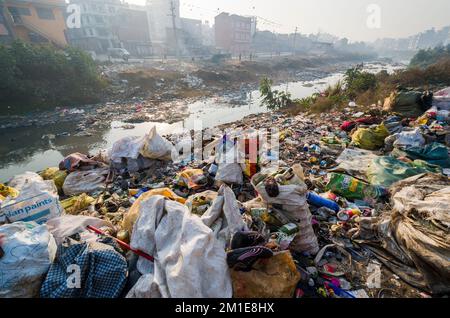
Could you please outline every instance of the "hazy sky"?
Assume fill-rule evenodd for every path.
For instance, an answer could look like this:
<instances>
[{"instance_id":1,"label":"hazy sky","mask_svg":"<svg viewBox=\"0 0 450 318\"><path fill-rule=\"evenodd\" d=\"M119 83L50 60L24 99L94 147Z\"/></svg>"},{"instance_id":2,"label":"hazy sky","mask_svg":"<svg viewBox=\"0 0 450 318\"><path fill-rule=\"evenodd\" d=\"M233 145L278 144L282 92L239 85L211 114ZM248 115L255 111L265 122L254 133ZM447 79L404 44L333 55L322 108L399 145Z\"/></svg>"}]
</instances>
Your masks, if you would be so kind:
<instances>
[{"instance_id":1,"label":"hazy sky","mask_svg":"<svg viewBox=\"0 0 450 318\"><path fill-rule=\"evenodd\" d=\"M405 37L433 27L440 28L450 24L450 0L181 0L181 16L186 17L207 20L213 23L215 14L222 11L246 15L255 15L278 24L274 24L258 19L258 28L285 33L294 32L297 25L301 33L315 33L319 31L332 33L341 37L348 37L351 41L361 40L370 41L383 37ZM381 10L380 29L371 29L366 26L370 14L366 11L370 4L377 4ZM133 3L143 4L146 0L126 0Z\"/></svg>"}]
</instances>

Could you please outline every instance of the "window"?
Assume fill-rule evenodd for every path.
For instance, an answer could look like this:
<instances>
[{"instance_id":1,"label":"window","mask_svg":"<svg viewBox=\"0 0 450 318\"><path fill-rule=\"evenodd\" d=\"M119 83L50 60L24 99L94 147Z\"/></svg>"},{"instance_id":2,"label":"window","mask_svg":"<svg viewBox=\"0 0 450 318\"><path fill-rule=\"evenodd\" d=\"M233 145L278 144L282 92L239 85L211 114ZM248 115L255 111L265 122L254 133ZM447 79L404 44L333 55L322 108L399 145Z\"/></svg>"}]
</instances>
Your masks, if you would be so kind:
<instances>
[{"instance_id":1,"label":"window","mask_svg":"<svg viewBox=\"0 0 450 318\"><path fill-rule=\"evenodd\" d=\"M31 16L31 12L29 8L19 7L8 7L9 12L10 10L11 15L16 16L20 15L25 16Z\"/></svg>"},{"instance_id":2,"label":"window","mask_svg":"<svg viewBox=\"0 0 450 318\"><path fill-rule=\"evenodd\" d=\"M101 16L95 16L95 19L96 23L103 23L104 21L103 22L103 17Z\"/></svg>"},{"instance_id":3,"label":"window","mask_svg":"<svg viewBox=\"0 0 450 318\"><path fill-rule=\"evenodd\" d=\"M52 10L47 8L36 8L37 13L39 18L41 19L50 20L54 20L55 18L55 17Z\"/></svg>"},{"instance_id":4,"label":"window","mask_svg":"<svg viewBox=\"0 0 450 318\"><path fill-rule=\"evenodd\" d=\"M105 37L109 35L108 31L106 29L102 28L97 28L97 31L98 35Z\"/></svg>"}]
</instances>

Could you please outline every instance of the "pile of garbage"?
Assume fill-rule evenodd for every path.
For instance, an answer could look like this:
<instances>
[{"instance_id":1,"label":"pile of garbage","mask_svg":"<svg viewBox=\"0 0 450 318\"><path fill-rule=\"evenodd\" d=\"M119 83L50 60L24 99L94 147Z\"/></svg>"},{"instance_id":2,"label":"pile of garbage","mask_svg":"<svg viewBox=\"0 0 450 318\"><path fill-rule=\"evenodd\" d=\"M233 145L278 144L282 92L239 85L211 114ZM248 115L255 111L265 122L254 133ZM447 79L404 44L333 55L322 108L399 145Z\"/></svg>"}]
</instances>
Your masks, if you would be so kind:
<instances>
[{"instance_id":1,"label":"pile of garbage","mask_svg":"<svg viewBox=\"0 0 450 318\"><path fill-rule=\"evenodd\" d=\"M411 108L417 105L396 104L409 99L392 94L386 112L357 111L354 104L343 111L312 115L290 116L284 113L268 113L249 116L238 122L218 127L217 134L213 131L191 132L191 137L202 133L201 156L189 155L180 158L183 149L191 149L192 144L178 136L161 137L154 128L144 137L126 137L116 142L112 147L93 156L77 153L67 156L59 165L37 173L29 172L18 175L0 188L0 297L104 297L109 298L272 297L298 298L309 297L334 298L429 297L448 295L450 291L450 245L449 241L450 209L450 87L427 99L424 112L413 118Z\"/></svg>"}]
</instances>

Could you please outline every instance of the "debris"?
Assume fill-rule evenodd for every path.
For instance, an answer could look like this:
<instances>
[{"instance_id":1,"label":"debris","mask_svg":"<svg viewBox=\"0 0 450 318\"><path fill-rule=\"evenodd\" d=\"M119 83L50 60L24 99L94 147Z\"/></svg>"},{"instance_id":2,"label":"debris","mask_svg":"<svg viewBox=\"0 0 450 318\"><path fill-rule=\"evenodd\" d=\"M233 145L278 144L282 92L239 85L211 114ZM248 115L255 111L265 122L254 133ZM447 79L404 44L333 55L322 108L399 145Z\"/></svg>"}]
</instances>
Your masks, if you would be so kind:
<instances>
[{"instance_id":1,"label":"debris","mask_svg":"<svg viewBox=\"0 0 450 318\"><path fill-rule=\"evenodd\" d=\"M60 204L56 187L53 181L44 181L39 175L29 172L22 175L17 176L9 182L20 194L16 197L8 197L1 203L0 218L0 224L9 223L20 221L26 222L33 221L39 224L43 224L50 219L60 215L63 210Z\"/></svg>"},{"instance_id":2,"label":"debris","mask_svg":"<svg viewBox=\"0 0 450 318\"><path fill-rule=\"evenodd\" d=\"M125 258L118 249L113 246L99 242L94 242L86 243L67 238L63 243L58 246L57 255L40 289L40 298L116 298L120 296L127 280L128 266ZM80 280L80 284L84 288L76 288L68 283L68 279L74 265L79 266Z\"/></svg>"},{"instance_id":3,"label":"debris","mask_svg":"<svg viewBox=\"0 0 450 318\"><path fill-rule=\"evenodd\" d=\"M8 238L2 246L4 253L0 263L0 274L2 278L0 281L0 297L5 298L27 298L38 297L42 282L55 258L56 250L57 247L54 239L47 229L45 225L38 225L32 222L17 222L0 226L0 234Z\"/></svg>"}]
</instances>

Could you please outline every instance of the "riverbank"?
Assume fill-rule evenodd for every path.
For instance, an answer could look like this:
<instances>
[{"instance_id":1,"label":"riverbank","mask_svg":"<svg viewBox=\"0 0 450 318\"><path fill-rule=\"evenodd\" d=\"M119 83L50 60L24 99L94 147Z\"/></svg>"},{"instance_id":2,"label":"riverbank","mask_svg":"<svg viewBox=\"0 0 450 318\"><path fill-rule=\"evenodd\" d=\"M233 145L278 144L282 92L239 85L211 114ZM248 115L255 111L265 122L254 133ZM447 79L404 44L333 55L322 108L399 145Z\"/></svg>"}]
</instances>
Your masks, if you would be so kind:
<instances>
[{"instance_id":1,"label":"riverbank","mask_svg":"<svg viewBox=\"0 0 450 318\"><path fill-rule=\"evenodd\" d=\"M51 165L55 165L67 155L74 152L91 153L110 146L121 137L134 135L143 137L154 125L161 134L169 134L184 128L192 129L195 121L201 120L205 126L211 127L240 120L247 115L267 112L267 108L261 106L257 82L236 90L226 90L211 97L195 98L156 103L147 102L142 98L135 98L132 103L113 102L73 109L62 109L52 112L21 117L15 120L12 116L8 124L10 128L2 129L3 141L0 145L0 180L4 182L13 176L26 170L37 171ZM303 98L320 91L342 79L343 73L350 64L331 65L326 68L306 70L297 74L297 81L283 82L279 79L276 89L289 91L294 98ZM398 66L378 64L366 64L366 68L374 73L384 69L392 73Z\"/></svg>"}]
</instances>

